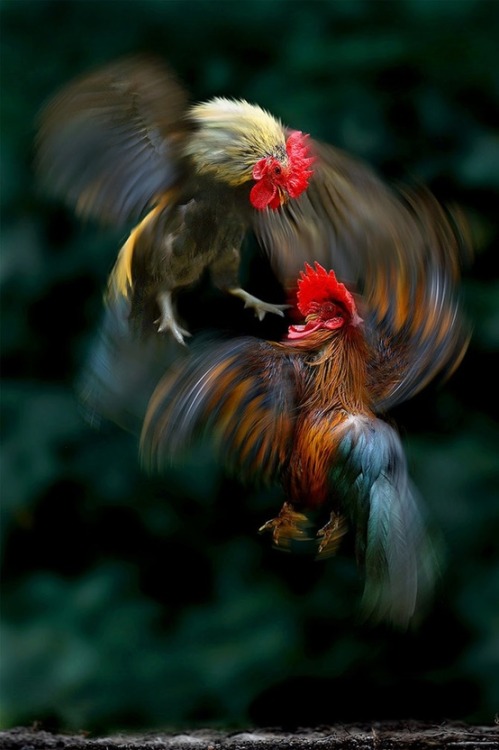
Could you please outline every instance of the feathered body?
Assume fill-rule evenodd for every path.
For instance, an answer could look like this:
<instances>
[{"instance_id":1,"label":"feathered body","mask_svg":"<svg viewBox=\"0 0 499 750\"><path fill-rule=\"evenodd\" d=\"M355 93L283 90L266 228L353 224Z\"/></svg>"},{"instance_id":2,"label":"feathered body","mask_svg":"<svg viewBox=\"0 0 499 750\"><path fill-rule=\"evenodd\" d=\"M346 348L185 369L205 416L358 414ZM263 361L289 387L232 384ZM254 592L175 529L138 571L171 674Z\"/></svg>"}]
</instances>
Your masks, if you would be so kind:
<instances>
[{"instance_id":1,"label":"feathered body","mask_svg":"<svg viewBox=\"0 0 499 750\"><path fill-rule=\"evenodd\" d=\"M355 530L357 555L367 575L364 602L368 612L400 622L408 621L431 586L433 564L417 496L409 480L402 446L395 429L381 418L388 409L415 394L438 375L448 376L458 365L466 349L469 334L461 321L457 291L462 252L468 243L459 220L425 191L391 191L369 168L344 153L288 129L258 106L219 97L189 108L184 91L160 62L132 57L71 84L45 110L40 127L38 162L52 188L75 205L80 213L119 224L143 217L129 236L111 274L102 336L83 379L82 394L88 411L128 425L142 423L141 452L146 465L154 469L179 459L200 432L216 442L221 460L245 481L281 482L286 500L279 515L264 525L279 547L310 536L310 523L325 512L325 522L316 535L319 556L333 554L347 529ZM175 319L171 294L195 282L207 267L216 286L239 296L262 317L267 311L283 313L282 307L263 303L238 286L240 244L249 229L267 252L277 280L288 292L306 263L299 282L298 306L305 323L290 326L285 341L274 342L245 337L181 347L186 331ZM174 339L145 335L159 313L159 331L171 331Z\"/></svg>"},{"instance_id":2,"label":"feathered body","mask_svg":"<svg viewBox=\"0 0 499 750\"><path fill-rule=\"evenodd\" d=\"M71 83L50 101L41 116L37 144L37 166L50 190L75 206L80 215L125 227L132 221L140 220L124 245L109 279L107 305L122 308L122 299L130 303L130 314L139 332L171 332L180 343L188 332L177 322L174 303L177 292L195 283L207 268L216 286L241 298L261 318L268 312L283 314L283 306L262 302L240 287L239 274L241 243L250 231L268 255L276 278L286 290L295 280L304 263L318 261L325 267L334 267L341 277L370 296L384 266L398 269L420 257L424 243L435 243L418 220L420 196L392 191L367 166L339 150L286 127L268 112L243 100L216 97L204 103L189 105L186 92L163 62L147 57L124 58Z\"/></svg>"},{"instance_id":3,"label":"feathered body","mask_svg":"<svg viewBox=\"0 0 499 750\"><path fill-rule=\"evenodd\" d=\"M171 294L178 289L195 283L207 267L216 286L242 298L262 319L267 311L282 315L284 307L263 302L240 288L238 276L241 246L256 211L273 210L305 191L313 169L305 138L299 131L288 132L271 114L245 101L219 97L188 108L184 92L165 69L153 60L134 59L117 62L100 72L69 85L46 109L42 118L38 143L38 160L41 171L53 182L52 187L76 204L79 213L119 223L150 209L123 246L108 285L112 304L119 295L131 300L131 314L150 327L150 311L159 312L158 325L161 332L170 331L180 343L188 333L176 320Z\"/></svg>"},{"instance_id":4,"label":"feathered body","mask_svg":"<svg viewBox=\"0 0 499 750\"><path fill-rule=\"evenodd\" d=\"M326 512L327 522L316 532L319 557L333 554L349 526L355 529L357 556L366 573L364 603L367 613L405 624L430 590L434 572L434 560L417 498L409 479L401 441L395 429L378 416L385 403L397 401L408 381L414 393L413 367L422 366L420 343L410 336L412 311L405 305L410 288L399 287L402 298L384 310L385 317L402 305L399 319L404 335L386 338L374 323L376 312L358 297L364 318L359 315L356 300L335 275L317 264L313 270L308 264L298 283L298 308L306 322L290 326L284 342L270 342L247 337L205 345L167 372L151 398L142 430L141 449L146 467L155 470L180 459L196 436L207 432L214 440L226 465L246 480L280 481L286 497L281 513L261 528L271 532L276 546L287 546L292 539L309 539L311 523ZM447 271L435 258L429 267L418 267L413 292L432 324L424 327L432 342L441 341L447 326L451 303L450 290L440 298ZM452 356L459 357L465 344L464 337Z\"/></svg>"},{"instance_id":5,"label":"feathered body","mask_svg":"<svg viewBox=\"0 0 499 750\"><path fill-rule=\"evenodd\" d=\"M175 289L196 283L205 268L209 268L213 283L221 289L241 297L262 319L267 311L282 315L283 306L270 305L253 297L240 288L238 280L241 246L251 221L251 211L272 204L275 209L289 197L275 177L269 187L264 174L251 190L247 187L253 183L256 165L263 163L267 169L270 161L282 173L291 169L291 156L286 149L285 132L282 125L265 111L244 101L216 98L188 109L185 118L194 128L178 147L178 159L185 171L185 177L176 190L169 191L159 202L132 233L120 254L109 284L110 293L131 296L133 313L138 311L147 321L151 316L143 314L151 303L160 307L159 331L170 330L180 342L188 332L176 323L170 295ZM298 179L300 191L305 189L309 174L307 168L313 159L304 156L305 148L301 140L301 133L297 133L301 159Z\"/></svg>"}]
</instances>

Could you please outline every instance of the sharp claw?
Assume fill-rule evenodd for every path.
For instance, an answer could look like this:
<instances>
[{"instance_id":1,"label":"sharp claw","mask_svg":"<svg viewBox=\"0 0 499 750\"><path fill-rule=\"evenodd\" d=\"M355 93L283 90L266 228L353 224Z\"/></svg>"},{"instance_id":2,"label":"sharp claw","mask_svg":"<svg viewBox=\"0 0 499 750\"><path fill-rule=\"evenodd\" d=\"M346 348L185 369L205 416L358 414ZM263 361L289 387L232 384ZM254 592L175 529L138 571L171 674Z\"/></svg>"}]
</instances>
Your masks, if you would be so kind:
<instances>
[{"instance_id":1,"label":"sharp claw","mask_svg":"<svg viewBox=\"0 0 499 750\"><path fill-rule=\"evenodd\" d=\"M187 330L177 325L175 321L170 319L160 318L153 322L159 327L157 329L158 333L164 334L170 332L177 341L181 344L187 346L184 340L184 336L189 338L192 334Z\"/></svg>"},{"instance_id":2,"label":"sharp claw","mask_svg":"<svg viewBox=\"0 0 499 750\"><path fill-rule=\"evenodd\" d=\"M166 325L164 323L158 328L158 332L163 333L170 331L175 338L181 343L183 343L183 337L189 337L191 336L190 332L185 329L178 326L173 322L171 322Z\"/></svg>"},{"instance_id":3,"label":"sharp claw","mask_svg":"<svg viewBox=\"0 0 499 750\"><path fill-rule=\"evenodd\" d=\"M275 519L271 519L262 525L258 530L259 533L263 533L267 531L271 531L274 527L275 523Z\"/></svg>"},{"instance_id":4,"label":"sharp claw","mask_svg":"<svg viewBox=\"0 0 499 750\"><path fill-rule=\"evenodd\" d=\"M333 512L329 520L317 533L317 537L323 540L319 543L317 556L323 559L335 554L340 543L341 539L347 530L347 524L344 517Z\"/></svg>"},{"instance_id":5,"label":"sharp claw","mask_svg":"<svg viewBox=\"0 0 499 750\"><path fill-rule=\"evenodd\" d=\"M275 305L270 303L266 303L262 301L247 301L244 306L246 308L253 308L255 312L255 316L258 317L259 321L263 320L267 312L275 314L284 317L284 310L290 307L289 305Z\"/></svg>"},{"instance_id":6,"label":"sharp claw","mask_svg":"<svg viewBox=\"0 0 499 750\"><path fill-rule=\"evenodd\" d=\"M191 335L189 331L177 324L174 315L170 292L163 292L158 295L158 302L161 312L161 316L153 322L158 326L158 333L167 333L169 330L179 344L185 345L184 336L190 337Z\"/></svg>"},{"instance_id":7,"label":"sharp claw","mask_svg":"<svg viewBox=\"0 0 499 750\"><path fill-rule=\"evenodd\" d=\"M274 545L281 548L288 548L292 540L306 541L312 539L308 534L307 528L310 524L309 520L307 516L294 510L290 503L285 503L277 517L268 521L259 528L259 532L263 533L268 531L272 532L272 537Z\"/></svg>"},{"instance_id":8,"label":"sharp claw","mask_svg":"<svg viewBox=\"0 0 499 750\"><path fill-rule=\"evenodd\" d=\"M239 288L229 290L230 293L241 298L244 302L244 308L253 308L255 312L255 316L261 321L263 320L267 312L275 314L284 317L284 310L288 309L291 306L286 304L281 305L277 304L267 303L250 294L243 289Z\"/></svg>"}]
</instances>

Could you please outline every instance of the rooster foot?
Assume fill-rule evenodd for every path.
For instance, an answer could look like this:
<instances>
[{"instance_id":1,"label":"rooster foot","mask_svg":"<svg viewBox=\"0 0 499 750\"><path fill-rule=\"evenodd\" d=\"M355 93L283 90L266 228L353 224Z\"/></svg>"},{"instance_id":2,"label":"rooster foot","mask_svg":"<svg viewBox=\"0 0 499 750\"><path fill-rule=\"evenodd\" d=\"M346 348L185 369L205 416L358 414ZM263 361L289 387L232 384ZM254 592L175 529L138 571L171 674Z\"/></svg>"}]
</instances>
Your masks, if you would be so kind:
<instances>
[{"instance_id":1,"label":"rooster foot","mask_svg":"<svg viewBox=\"0 0 499 750\"><path fill-rule=\"evenodd\" d=\"M330 519L317 533L317 537L321 540L318 547L318 552L317 556L322 559L332 556L336 553L342 537L347 532L347 524L344 517L334 512L330 515Z\"/></svg>"},{"instance_id":2,"label":"rooster foot","mask_svg":"<svg viewBox=\"0 0 499 750\"><path fill-rule=\"evenodd\" d=\"M310 525L310 522L307 516L294 510L292 505L288 503L284 503L277 517L268 521L260 527L259 532L263 533L271 530L274 545L281 548L288 548L292 540L296 540L305 541L311 539L307 530Z\"/></svg>"},{"instance_id":3,"label":"rooster foot","mask_svg":"<svg viewBox=\"0 0 499 750\"><path fill-rule=\"evenodd\" d=\"M280 305L267 303L250 294L241 288L228 289L229 293L242 299L245 303L244 308L253 308L257 317L261 321L263 320L267 312L279 315L280 317L284 316L284 310L291 306L286 304Z\"/></svg>"},{"instance_id":4,"label":"rooster foot","mask_svg":"<svg viewBox=\"0 0 499 750\"><path fill-rule=\"evenodd\" d=\"M184 336L191 336L190 332L179 325L175 319L171 296L171 292L163 292L158 295L157 299L161 314L159 318L153 322L158 326L158 333L165 333L170 331L176 340L181 344L185 345Z\"/></svg>"}]
</instances>

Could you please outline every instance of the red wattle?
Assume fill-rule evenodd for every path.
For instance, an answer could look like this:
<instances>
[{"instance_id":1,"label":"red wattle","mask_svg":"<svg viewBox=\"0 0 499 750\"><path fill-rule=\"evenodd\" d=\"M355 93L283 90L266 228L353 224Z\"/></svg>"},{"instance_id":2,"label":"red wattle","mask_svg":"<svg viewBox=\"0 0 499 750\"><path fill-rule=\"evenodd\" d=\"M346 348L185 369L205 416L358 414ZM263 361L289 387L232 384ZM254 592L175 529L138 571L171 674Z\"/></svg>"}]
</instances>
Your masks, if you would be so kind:
<instances>
[{"instance_id":1,"label":"red wattle","mask_svg":"<svg viewBox=\"0 0 499 750\"><path fill-rule=\"evenodd\" d=\"M250 201L253 207L259 210L262 210L269 206L274 209L280 205L279 197L277 193L277 188L270 183L264 176L255 183L250 192Z\"/></svg>"}]
</instances>

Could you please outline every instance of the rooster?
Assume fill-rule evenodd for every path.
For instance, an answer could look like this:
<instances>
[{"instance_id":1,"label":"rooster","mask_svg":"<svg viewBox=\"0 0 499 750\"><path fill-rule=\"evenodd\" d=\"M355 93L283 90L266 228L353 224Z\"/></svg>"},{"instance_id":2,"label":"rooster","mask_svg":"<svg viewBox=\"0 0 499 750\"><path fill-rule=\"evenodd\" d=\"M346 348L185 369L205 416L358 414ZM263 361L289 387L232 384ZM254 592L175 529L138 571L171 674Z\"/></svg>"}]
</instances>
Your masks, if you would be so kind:
<instances>
[{"instance_id":1,"label":"rooster","mask_svg":"<svg viewBox=\"0 0 499 750\"><path fill-rule=\"evenodd\" d=\"M291 132L261 107L220 97L188 108L184 91L160 62L143 58L125 59L68 86L47 106L42 117L38 141L38 166L55 191L75 204L79 214L119 224L148 212L123 245L108 285L112 302L120 295L131 299L131 315L146 317L154 307L159 312L158 331L169 332L181 343L189 332L177 322L172 297L173 292L196 282L207 267L216 286L241 298L262 319L268 311L282 316L286 306L266 303L239 287L238 276L241 246L255 211L275 210L289 200L295 199L306 189L313 170L306 136L295 130Z\"/></svg>"},{"instance_id":2,"label":"rooster","mask_svg":"<svg viewBox=\"0 0 499 750\"><path fill-rule=\"evenodd\" d=\"M357 557L367 576L362 604L367 615L406 625L431 589L435 565L416 491L409 480L403 447L395 428L382 418L384 411L416 393L438 373L450 374L465 352L469 334L460 319L455 285L459 262L460 237L434 199L426 193L417 205L421 236L428 239L418 256L395 256L372 277L363 295L353 295L332 270L326 271L319 263L307 264L298 281L297 308L304 322L290 325L285 339L277 343L248 336L194 346L189 356L169 369L154 391L148 406L141 435L141 455L146 466L153 471L180 460L194 440L206 434L218 448L220 460L245 481L280 482L286 499L279 514L259 530L271 533L275 545L285 549L292 540L309 540L312 525L322 516L324 522L315 535L318 557L333 555L347 529L354 529Z\"/></svg>"},{"instance_id":3,"label":"rooster","mask_svg":"<svg viewBox=\"0 0 499 750\"><path fill-rule=\"evenodd\" d=\"M255 104L218 97L190 107L185 92L168 69L158 60L138 57L121 60L71 84L52 100L42 115L38 140L38 166L53 190L74 205L80 214L120 225L139 220L122 249L110 277L102 335L82 380L81 395L92 420L104 417L141 432L141 452L145 465L154 470L180 459L199 434L214 440L223 461L244 480L281 483L286 500L280 513L262 526L278 547L310 537L312 525L323 515L324 522L314 537L320 557L332 555L349 527L355 530L357 556L366 576L364 603L367 613L407 623L431 587L433 564L417 496L409 480L403 449L396 430L382 418L387 410L417 393L437 375L449 376L466 350L468 335L460 317L457 284L465 239L459 218L446 210L426 191L389 188L369 167L343 152L286 127ZM251 231L267 254L276 279L287 292L298 277L297 308L305 322L290 324L284 341L267 341L249 336L182 346L189 331L178 321L174 296L196 282L207 268L216 286L241 298L261 319L267 311L283 315L287 306L264 303L239 286L240 245ZM172 336L149 336L155 317L159 331Z\"/></svg>"},{"instance_id":4,"label":"rooster","mask_svg":"<svg viewBox=\"0 0 499 750\"><path fill-rule=\"evenodd\" d=\"M139 335L160 330L182 343L189 332L177 317L176 298L180 292L195 284L207 268L215 286L240 298L262 319L268 311L282 316L286 305L265 303L241 287L239 277L241 246L246 235L251 232L267 253L278 282L286 289L306 262L333 266L343 279L356 286L367 262L378 265L380 256L407 254L406 244L417 248L424 241L403 197L385 185L370 168L336 148L319 143L299 130L289 129L262 108L244 101L218 97L190 106L186 92L166 66L155 58L137 56L122 59L68 84L47 104L40 118L37 146L37 167L50 189L74 206L79 214L119 226L138 221L122 248L109 279L107 301L109 308L127 309Z\"/></svg>"}]
</instances>

